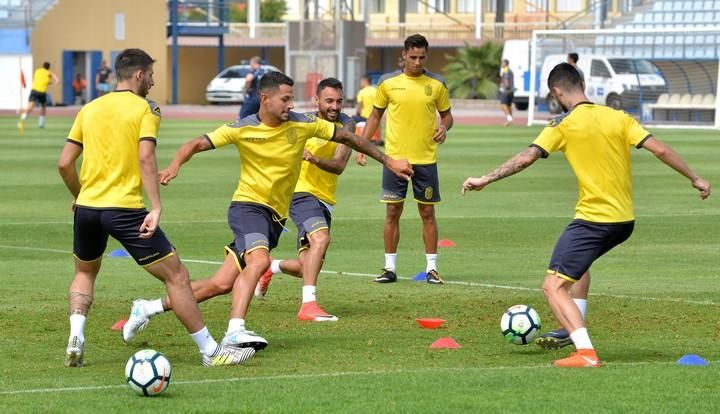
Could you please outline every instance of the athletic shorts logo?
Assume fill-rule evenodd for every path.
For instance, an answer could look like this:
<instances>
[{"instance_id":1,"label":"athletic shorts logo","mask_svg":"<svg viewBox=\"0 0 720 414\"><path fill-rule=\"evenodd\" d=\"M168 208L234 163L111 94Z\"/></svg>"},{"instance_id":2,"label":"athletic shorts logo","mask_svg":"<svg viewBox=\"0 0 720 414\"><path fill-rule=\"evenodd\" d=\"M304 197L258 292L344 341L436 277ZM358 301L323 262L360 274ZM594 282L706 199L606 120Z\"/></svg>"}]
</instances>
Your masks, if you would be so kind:
<instances>
[{"instance_id":1,"label":"athletic shorts logo","mask_svg":"<svg viewBox=\"0 0 720 414\"><path fill-rule=\"evenodd\" d=\"M297 133L295 129L296 128L289 128L287 134L287 139L288 143L293 144L295 144L297 141Z\"/></svg>"},{"instance_id":2,"label":"athletic shorts logo","mask_svg":"<svg viewBox=\"0 0 720 414\"><path fill-rule=\"evenodd\" d=\"M426 96L431 96L432 94L432 86L430 85L426 85L424 91Z\"/></svg>"},{"instance_id":3,"label":"athletic shorts logo","mask_svg":"<svg viewBox=\"0 0 720 414\"><path fill-rule=\"evenodd\" d=\"M427 187L424 192L424 195L427 200L428 200L432 199L433 195L433 188L431 187Z\"/></svg>"}]
</instances>

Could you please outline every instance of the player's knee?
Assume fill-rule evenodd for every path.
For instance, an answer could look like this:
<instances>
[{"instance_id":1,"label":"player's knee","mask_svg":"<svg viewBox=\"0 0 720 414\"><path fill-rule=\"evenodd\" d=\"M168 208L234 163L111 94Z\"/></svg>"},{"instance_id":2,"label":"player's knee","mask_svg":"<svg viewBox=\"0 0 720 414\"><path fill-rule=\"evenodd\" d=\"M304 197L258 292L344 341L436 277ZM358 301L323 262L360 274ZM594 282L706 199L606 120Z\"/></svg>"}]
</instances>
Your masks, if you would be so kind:
<instances>
[{"instance_id":1,"label":"player's knee","mask_svg":"<svg viewBox=\"0 0 720 414\"><path fill-rule=\"evenodd\" d=\"M561 279L555 276L551 275L547 275L545 278L542 286L544 295L548 298L557 296L558 292L562 288Z\"/></svg>"},{"instance_id":2,"label":"player's knee","mask_svg":"<svg viewBox=\"0 0 720 414\"><path fill-rule=\"evenodd\" d=\"M329 232L325 231L318 231L312 235L311 240L311 246L321 250L326 250L330 243L331 238Z\"/></svg>"}]
</instances>

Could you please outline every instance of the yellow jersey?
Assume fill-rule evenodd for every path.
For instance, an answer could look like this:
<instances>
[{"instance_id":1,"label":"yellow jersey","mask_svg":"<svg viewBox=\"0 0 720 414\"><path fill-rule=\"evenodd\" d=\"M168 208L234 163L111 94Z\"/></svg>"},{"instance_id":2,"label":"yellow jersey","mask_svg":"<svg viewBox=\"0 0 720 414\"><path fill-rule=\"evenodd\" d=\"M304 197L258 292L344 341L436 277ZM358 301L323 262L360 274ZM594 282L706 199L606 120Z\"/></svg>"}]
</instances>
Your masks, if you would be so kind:
<instances>
[{"instance_id":1,"label":"yellow jersey","mask_svg":"<svg viewBox=\"0 0 720 414\"><path fill-rule=\"evenodd\" d=\"M227 124L205 135L214 149L233 143L239 152L240 160L240 178L232 200L236 201L256 203L269 207L281 218L287 217L290 202L300 172L303 152L306 143L310 138L315 137L325 140L331 140L335 134L335 125L312 115L290 112L289 120L276 127L270 127L262 123L257 114Z\"/></svg>"},{"instance_id":2,"label":"yellow jersey","mask_svg":"<svg viewBox=\"0 0 720 414\"><path fill-rule=\"evenodd\" d=\"M360 115L364 118L368 118L372 111L376 93L376 87L369 85L359 90L356 96L356 100L361 106L361 110Z\"/></svg>"},{"instance_id":3,"label":"yellow jersey","mask_svg":"<svg viewBox=\"0 0 720 414\"><path fill-rule=\"evenodd\" d=\"M76 201L77 205L98 208L144 208L139 158L139 144L142 139L156 141L161 118L160 109L155 102L126 90L113 92L96 99L82 107L75 119L67 140L83 147L83 156L80 174L81 189Z\"/></svg>"},{"instance_id":4,"label":"yellow jersey","mask_svg":"<svg viewBox=\"0 0 720 414\"><path fill-rule=\"evenodd\" d=\"M535 140L532 145L539 147L545 157L551 152L562 151L576 176L578 184L578 197L575 218L597 223L620 223L634 220L630 150L631 146L641 148L643 143L651 134L640 125L634 118L623 112L604 106L584 102L577 105L568 113L551 121Z\"/></svg>"},{"instance_id":5,"label":"yellow jersey","mask_svg":"<svg viewBox=\"0 0 720 414\"><path fill-rule=\"evenodd\" d=\"M51 79L50 70L43 68L39 68L35 70L33 77L32 90L43 93L46 93Z\"/></svg>"},{"instance_id":6,"label":"yellow jersey","mask_svg":"<svg viewBox=\"0 0 720 414\"><path fill-rule=\"evenodd\" d=\"M375 107L388 110L385 147L387 155L396 158L407 158L411 164L432 164L437 162L437 143L432 139L436 126L436 112L445 112L451 109L448 90L441 76L427 71L422 75L417 77L410 77L399 70L384 75L380 78L374 103Z\"/></svg>"},{"instance_id":7,"label":"yellow jersey","mask_svg":"<svg viewBox=\"0 0 720 414\"><path fill-rule=\"evenodd\" d=\"M335 196L339 175L326 171L307 161L303 161L301 167L299 178L296 186L294 192L305 192L313 195L322 201L330 205L335 205L337 200ZM305 148L319 158L328 160L333 158L339 144L335 142L313 137L306 142ZM339 117L335 124L336 128L346 129L354 133L354 122L351 117L341 112Z\"/></svg>"}]
</instances>

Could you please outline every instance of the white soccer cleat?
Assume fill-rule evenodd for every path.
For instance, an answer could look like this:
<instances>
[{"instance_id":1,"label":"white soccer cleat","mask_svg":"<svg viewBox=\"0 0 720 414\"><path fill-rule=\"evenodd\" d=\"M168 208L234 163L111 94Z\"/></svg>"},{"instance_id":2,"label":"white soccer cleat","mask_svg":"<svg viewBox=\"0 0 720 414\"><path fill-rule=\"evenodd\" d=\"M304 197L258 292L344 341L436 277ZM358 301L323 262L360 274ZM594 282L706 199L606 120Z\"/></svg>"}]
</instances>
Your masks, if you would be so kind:
<instances>
[{"instance_id":1,"label":"white soccer cleat","mask_svg":"<svg viewBox=\"0 0 720 414\"><path fill-rule=\"evenodd\" d=\"M82 367L84 364L84 343L80 341L77 336L73 336L69 341L66 350L64 366L68 367Z\"/></svg>"},{"instance_id":2,"label":"white soccer cleat","mask_svg":"<svg viewBox=\"0 0 720 414\"><path fill-rule=\"evenodd\" d=\"M265 348L268 344L267 340L251 331L242 328L231 332L227 332L220 345L236 348L252 348L256 351L259 351Z\"/></svg>"},{"instance_id":3,"label":"white soccer cleat","mask_svg":"<svg viewBox=\"0 0 720 414\"><path fill-rule=\"evenodd\" d=\"M250 347L246 348L235 348L219 345L218 346L211 356L203 355L202 360L203 365L208 367L215 366L225 366L238 365L243 363L250 359L255 353L255 349Z\"/></svg>"},{"instance_id":4,"label":"white soccer cleat","mask_svg":"<svg viewBox=\"0 0 720 414\"><path fill-rule=\"evenodd\" d=\"M138 332L146 327L149 322L149 319L145 312L145 305L149 301L141 299L133 301L129 318L123 327L123 339L126 343L130 343L135 337Z\"/></svg>"}]
</instances>

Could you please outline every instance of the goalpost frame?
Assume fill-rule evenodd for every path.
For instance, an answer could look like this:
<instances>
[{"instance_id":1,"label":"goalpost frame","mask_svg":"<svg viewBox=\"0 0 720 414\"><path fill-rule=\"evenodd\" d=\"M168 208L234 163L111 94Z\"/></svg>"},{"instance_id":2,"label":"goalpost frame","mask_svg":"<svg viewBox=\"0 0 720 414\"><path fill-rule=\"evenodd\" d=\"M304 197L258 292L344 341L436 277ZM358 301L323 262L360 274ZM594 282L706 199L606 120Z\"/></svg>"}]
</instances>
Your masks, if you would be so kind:
<instances>
[{"instance_id":1,"label":"goalpost frame","mask_svg":"<svg viewBox=\"0 0 720 414\"><path fill-rule=\"evenodd\" d=\"M530 86L534 90L538 81L537 76L538 76L536 64L537 54L537 45L538 35L602 35L625 34L659 34L688 33L692 34L713 33L720 34L720 26L714 27L662 28L632 28L610 29L580 29L558 30L533 30L530 46ZM704 129L713 128L720 129L720 58L718 58L718 74L716 83L715 100L714 126L682 125L668 125L644 124L648 126L661 128L665 127L670 128ZM527 127L532 126L534 122L535 107L537 94L537 91L529 94L528 116Z\"/></svg>"}]
</instances>

